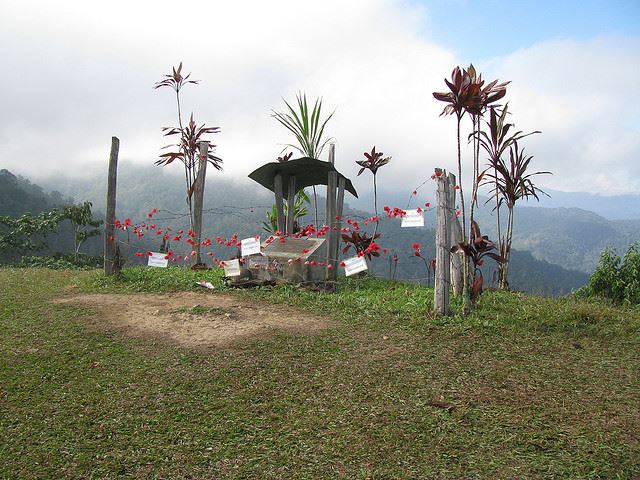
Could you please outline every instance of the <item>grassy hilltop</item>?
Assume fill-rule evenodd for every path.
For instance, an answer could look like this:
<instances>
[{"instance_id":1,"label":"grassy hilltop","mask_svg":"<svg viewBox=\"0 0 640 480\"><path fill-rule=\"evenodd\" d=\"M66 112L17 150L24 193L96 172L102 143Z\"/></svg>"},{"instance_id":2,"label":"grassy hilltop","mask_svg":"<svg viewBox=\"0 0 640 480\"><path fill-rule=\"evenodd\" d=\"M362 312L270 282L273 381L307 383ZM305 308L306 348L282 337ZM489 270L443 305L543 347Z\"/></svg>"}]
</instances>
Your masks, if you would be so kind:
<instances>
[{"instance_id":1,"label":"grassy hilltop","mask_svg":"<svg viewBox=\"0 0 640 480\"><path fill-rule=\"evenodd\" d=\"M233 291L224 288L219 274L175 269L127 269L123 281L106 281L99 273L4 268L0 270L0 448L0 478L404 478L638 478L640 474L640 414L640 312L568 298L551 299L499 292L485 292L478 309L470 316L432 317L432 289L371 279L342 280L336 294L305 291L285 286ZM53 303L54 299L82 293L118 294L123 314L136 302L136 292L163 292L191 291L204 301L231 294L239 303L286 304L306 315L327 317L330 327L314 333L277 331L219 348L195 349L179 346L164 338L133 338L116 329L100 328L101 309ZM211 292L194 284L205 278L217 287ZM210 310L194 305L190 313L205 316ZM126 319L135 327L136 318Z\"/></svg>"}]
</instances>

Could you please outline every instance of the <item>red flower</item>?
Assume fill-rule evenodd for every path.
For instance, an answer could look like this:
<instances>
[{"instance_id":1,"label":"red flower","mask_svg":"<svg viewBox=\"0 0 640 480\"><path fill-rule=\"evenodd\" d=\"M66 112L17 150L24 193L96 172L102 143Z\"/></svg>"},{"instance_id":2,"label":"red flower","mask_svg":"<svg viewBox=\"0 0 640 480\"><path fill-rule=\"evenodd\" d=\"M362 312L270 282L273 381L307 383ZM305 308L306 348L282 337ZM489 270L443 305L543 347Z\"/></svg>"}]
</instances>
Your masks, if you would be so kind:
<instances>
[{"instance_id":1,"label":"red flower","mask_svg":"<svg viewBox=\"0 0 640 480\"><path fill-rule=\"evenodd\" d=\"M305 254L309 253L310 251L310 250L305 248L305 249L302 250L302 253Z\"/></svg>"},{"instance_id":2,"label":"red flower","mask_svg":"<svg viewBox=\"0 0 640 480\"><path fill-rule=\"evenodd\" d=\"M427 202L423 205L427 208L431 207L430 206L430 202Z\"/></svg>"},{"instance_id":3,"label":"red flower","mask_svg":"<svg viewBox=\"0 0 640 480\"><path fill-rule=\"evenodd\" d=\"M412 244L412 248L415 250L419 250L421 247L420 243L417 242Z\"/></svg>"},{"instance_id":4,"label":"red flower","mask_svg":"<svg viewBox=\"0 0 640 480\"><path fill-rule=\"evenodd\" d=\"M345 267L346 265L344 261L341 261L339 265L341 267Z\"/></svg>"},{"instance_id":5,"label":"red flower","mask_svg":"<svg viewBox=\"0 0 640 480\"><path fill-rule=\"evenodd\" d=\"M147 251L147 256L151 256L154 254L150 251Z\"/></svg>"},{"instance_id":6,"label":"red flower","mask_svg":"<svg viewBox=\"0 0 640 480\"><path fill-rule=\"evenodd\" d=\"M417 195L417 191L415 189L412 193L413 196L416 196Z\"/></svg>"}]
</instances>

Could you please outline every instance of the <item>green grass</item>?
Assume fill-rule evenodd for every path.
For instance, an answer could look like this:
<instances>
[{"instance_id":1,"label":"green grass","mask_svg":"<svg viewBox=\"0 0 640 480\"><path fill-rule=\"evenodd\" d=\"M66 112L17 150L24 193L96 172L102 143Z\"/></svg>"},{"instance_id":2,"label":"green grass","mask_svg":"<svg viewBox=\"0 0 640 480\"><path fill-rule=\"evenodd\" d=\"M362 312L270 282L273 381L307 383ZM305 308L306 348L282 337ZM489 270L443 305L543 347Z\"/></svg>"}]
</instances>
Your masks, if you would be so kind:
<instances>
[{"instance_id":1,"label":"green grass","mask_svg":"<svg viewBox=\"0 0 640 480\"><path fill-rule=\"evenodd\" d=\"M122 281L107 280L95 273L28 269L0 269L0 478L367 478L640 478L640 311L599 305L569 298L556 300L495 292L486 293L473 316L432 317L432 290L370 279L342 281L336 294L317 293L284 286L231 291L224 288L219 274L173 269L127 269ZM76 307L49 304L50 299L80 290L118 293L193 290L210 296L222 291L253 300L288 304L333 318L336 326L317 335L280 334L208 353L87 330L82 317L96 313ZM194 284L200 280L211 281L217 288L212 292Z\"/></svg>"}]
</instances>

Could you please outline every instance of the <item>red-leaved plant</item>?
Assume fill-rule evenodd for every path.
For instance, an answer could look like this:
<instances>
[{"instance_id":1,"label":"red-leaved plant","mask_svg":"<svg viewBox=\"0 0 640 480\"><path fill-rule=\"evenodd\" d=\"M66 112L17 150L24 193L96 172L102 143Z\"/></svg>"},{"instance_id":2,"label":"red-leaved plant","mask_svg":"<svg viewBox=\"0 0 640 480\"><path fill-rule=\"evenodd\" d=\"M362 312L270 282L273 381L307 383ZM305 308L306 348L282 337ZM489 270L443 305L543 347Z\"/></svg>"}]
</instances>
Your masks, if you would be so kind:
<instances>
[{"instance_id":1,"label":"red-leaved plant","mask_svg":"<svg viewBox=\"0 0 640 480\"><path fill-rule=\"evenodd\" d=\"M172 73L164 75L165 78L154 85L154 89L168 87L174 90L176 95L178 122L178 127L163 127L164 136L173 136L177 135L180 137L177 143L164 146L163 149L174 147L176 150L162 154L155 164L160 165L168 165L177 160L183 163L185 172L185 179L187 196L186 200L190 215L190 227L193 228L194 219L191 199L195 188L195 181L199 173L198 150L198 142L206 140L206 136L220 131L220 127L207 127L203 124L197 126L192 113L186 126L183 126L180 98L180 91L185 84L198 84L200 80L189 80L190 74L182 76L182 61L179 66L172 68ZM218 170L222 169L222 159L214 155L216 145L208 143L207 161Z\"/></svg>"}]
</instances>

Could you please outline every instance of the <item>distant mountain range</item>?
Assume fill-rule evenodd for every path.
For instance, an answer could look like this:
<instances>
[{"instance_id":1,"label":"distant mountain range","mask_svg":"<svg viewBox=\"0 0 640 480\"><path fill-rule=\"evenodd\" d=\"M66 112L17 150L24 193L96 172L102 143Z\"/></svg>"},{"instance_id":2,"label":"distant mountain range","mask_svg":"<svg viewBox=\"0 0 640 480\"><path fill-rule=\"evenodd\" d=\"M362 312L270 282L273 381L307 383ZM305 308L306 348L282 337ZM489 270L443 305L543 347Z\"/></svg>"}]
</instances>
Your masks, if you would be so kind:
<instances>
[{"instance_id":1,"label":"distant mountain range","mask_svg":"<svg viewBox=\"0 0 640 480\"><path fill-rule=\"evenodd\" d=\"M614 220L577 208L518 207L515 219L513 263L510 280L513 288L548 295L566 293L584 284L593 270L603 249L611 245L623 251L630 242L640 238L640 220ZM177 229L186 227L184 186L181 177L157 167L142 167L124 163L119 166L117 215L121 218L128 216L135 220L143 220L151 208L161 209L156 221L170 224ZM259 233L267 210L273 202L272 193L249 180L230 180L220 175L212 175L208 178L205 196L205 223L211 232L225 236L237 233L241 238ZM381 244L400 257L396 277L425 283L429 277L423 263L412 255L411 242L420 242L423 246L423 254L430 259L434 254L434 211L426 213L426 227L419 229L400 228L399 221L385 218L381 226ZM41 205L56 204L72 197L79 201L90 200L94 205L94 211L101 216L105 203L106 180L104 174L89 178L56 177L42 182L42 188L20 178L19 183L36 196L56 199ZM345 215L360 219L370 216L373 203L367 191L359 200L348 195ZM482 207L476 216L484 233L495 239L495 220L490 207ZM393 196L382 192L378 204L381 211L384 204L406 207L407 198L405 193L394 200ZM385 259L379 259L372 263L372 269L379 275L389 276L389 262ZM11 202L10 194L0 207L0 214L16 214L21 205ZM157 239L150 236L131 249L157 249ZM321 221L324 214L324 198L319 198L319 214ZM38 200L31 199L24 203L32 210L38 206ZM0 193L4 191L2 182L12 174L0 174ZM313 207L304 222L314 223Z\"/></svg>"},{"instance_id":2,"label":"distant mountain range","mask_svg":"<svg viewBox=\"0 0 640 480\"><path fill-rule=\"evenodd\" d=\"M595 269L602 251L608 247L616 248L620 253L624 252L631 242L640 241L640 195L631 195L616 197L601 197L590 194L565 194L561 192L551 192L578 205L590 205L599 206L599 211L607 213L608 217L575 206L570 203L566 206L550 207L535 206L535 202L523 202L523 206L515 207L513 249L531 252L534 258L569 269L590 273ZM496 217L491 205L485 205L486 198L480 198L476 218L484 234L496 240ZM397 193L381 191L379 195L378 205L387 205L406 208L408 198L407 192ZM365 191L354 204L360 205L373 204L373 195ZM551 205L561 200L541 196L541 205ZM432 211L427 214L427 224L435 225L435 213ZM418 195L418 200L412 201L411 208L423 204L424 199ZM624 213L629 215L626 220L619 217ZM435 204L435 197L428 199Z\"/></svg>"},{"instance_id":3,"label":"distant mountain range","mask_svg":"<svg viewBox=\"0 0 640 480\"><path fill-rule=\"evenodd\" d=\"M609 220L640 220L640 194L633 194L608 196L584 192L566 192L544 189L549 196L541 195L539 202L534 199L530 201L523 201L521 206L526 207L563 208L575 208L592 212ZM405 207L412 187L407 187L406 191L399 192L379 190L379 205L386 204L401 207ZM373 192L359 192L359 199L352 204L358 208L370 208L373 203Z\"/></svg>"}]
</instances>

